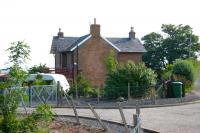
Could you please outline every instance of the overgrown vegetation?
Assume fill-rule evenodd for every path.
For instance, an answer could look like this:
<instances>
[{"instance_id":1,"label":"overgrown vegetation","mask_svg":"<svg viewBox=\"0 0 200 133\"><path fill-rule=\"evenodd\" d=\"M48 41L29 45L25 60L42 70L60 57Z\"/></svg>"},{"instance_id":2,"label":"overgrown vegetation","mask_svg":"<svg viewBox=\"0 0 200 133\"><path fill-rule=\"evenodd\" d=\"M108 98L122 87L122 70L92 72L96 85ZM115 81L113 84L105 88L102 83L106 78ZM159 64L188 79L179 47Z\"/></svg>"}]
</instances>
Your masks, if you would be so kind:
<instances>
[{"instance_id":1,"label":"overgrown vegetation","mask_svg":"<svg viewBox=\"0 0 200 133\"><path fill-rule=\"evenodd\" d=\"M185 88L186 92L189 92L193 90L194 89L193 85L195 80L195 70L196 72L195 68L196 70L195 66L195 62L191 60L178 60L174 63L172 71L172 76L173 74L176 81L181 81L183 84Z\"/></svg>"},{"instance_id":2,"label":"overgrown vegetation","mask_svg":"<svg viewBox=\"0 0 200 133\"><path fill-rule=\"evenodd\" d=\"M86 98L88 97L92 97L97 96L97 92L96 89L92 88L92 87L89 82L90 81L86 80L82 74L79 74L76 81L75 82L70 88L69 95L77 96L76 95L76 88L77 90L79 98L81 96L82 96Z\"/></svg>"},{"instance_id":3,"label":"overgrown vegetation","mask_svg":"<svg viewBox=\"0 0 200 133\"><path fill-rule=\"evenodd\" d=\"M169 80L171 76L172 77L173 77L175 81L179 81L183 83L184 87L186 92L190 92L190 91L194 90L194 82L197 78L198 74L198 63L197 61L193 59L182 60L178 59L180 60L176 60L173 64L168 65L166 70L163 73L162 78L165 80Z\"/></svg>"},{"instance_id":4,"label":"overgrown vegetation","mask_svg":"<svg viewBox=\"0 0 200 133\"><path fill-rule=\"evenodd\" d=\"M42 105L37 108L36 111L29 115L24 117L25 118L19 119L17 116L17 109L21 100L26 101L26 96L23 90L22 85L24 82L27 76L27 72L23 70L23 64L27 61L25 60L29 59L30 48L26 43L22 41L18 41L18 42L11 43L11 47L7 49L10 53L9 59L12 64L10 68L10 70L8 78L5 82L0 84L0 89L4 92L0 94L0 111L2 114L3 118L0 126L2 131L6 133L31 132L39 132L37 122L43 120L48 121L52 119L52 114L50 107L47 105Z\"/></svg>"},{"instance_id":5,"label":"overgrown vegetation","mask_svg":"<svg viewBox=\"0 0 200 133\"><path fill-rule=\"evenodd\" d=\"M143 64L134 64L134 63L130 61L126 64L122 65L116 65L113 70L113 65L108 65L111 64L120 64L118 63L114 63L118 61L116 61L114 56L112 55L114 54L110 54L106 63L107 69L108 71L106 80L105 95L106 96L110 98L127 97L128 95L128 83L132 92L130 93L132 97L141 97L145 95L149 92L149 87L154 83L155 83L156 74L150 69L148 68ZM112 69L108 68L111 67L112 67Z\"/></svg>"},{"instance_id":6,"label":"overgrown vegetation","mask_svg":"<svg viewBox=\"0 0 200 133\"><path fill-rule=\"evenodd\" d=\"M116 71L118 64L118 63L115 57L114 51L111 50L106 60L105 65L106 63L107 73L111 73L115 71Z\"/></svg>"}]
</instances>

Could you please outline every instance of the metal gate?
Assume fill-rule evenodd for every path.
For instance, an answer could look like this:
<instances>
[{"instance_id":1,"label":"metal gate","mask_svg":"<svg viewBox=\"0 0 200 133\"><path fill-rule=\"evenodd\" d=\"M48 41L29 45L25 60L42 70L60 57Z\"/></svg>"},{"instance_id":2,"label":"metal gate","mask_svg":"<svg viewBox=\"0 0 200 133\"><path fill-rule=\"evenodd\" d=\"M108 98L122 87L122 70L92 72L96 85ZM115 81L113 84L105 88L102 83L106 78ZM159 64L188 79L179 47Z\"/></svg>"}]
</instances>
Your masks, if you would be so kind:
<instances>
[{"instance_id":1,"label":"metal gate","mask_svg":"<svg viewBox=\"0 0 200 133\"><path fill-rule=\"evenodd\" d=\"M53 106L57 105L58 99L58 90L57 85L44 85L40 86L33 86L29 87L27 91L29 99L29 106L32 107L37 105L41 103L45 103L49 104Z\"/></svg>"}]
</instances>

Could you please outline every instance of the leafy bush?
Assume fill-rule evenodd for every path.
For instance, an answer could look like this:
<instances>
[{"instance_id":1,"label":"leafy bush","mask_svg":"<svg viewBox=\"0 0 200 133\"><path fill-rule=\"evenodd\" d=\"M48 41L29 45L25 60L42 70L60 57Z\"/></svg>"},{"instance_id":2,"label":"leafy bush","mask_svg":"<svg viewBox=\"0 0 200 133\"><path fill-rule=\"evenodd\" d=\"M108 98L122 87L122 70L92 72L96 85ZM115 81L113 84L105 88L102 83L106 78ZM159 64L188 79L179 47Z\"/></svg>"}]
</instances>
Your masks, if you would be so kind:
<instances>
[{"instance_id":1,"label":"leafy bush","mask_svg":"<svg viewBox=\"0 0 200 133\"><path fill-rule=\"evenodd\" d=\"M118 66L118 68L114 71L112 73L108 73L106 81L105 94L105 96L112 98L125 97L127 97L127 93L128 83L129 83L131 91L131 96L134 97L140 97L145 95L148 91L149 86L153 83L155 83L156 74L150 69L148 68L143 64L137 64L137 65L130 61L128 63L123 66Z\"/></svg>"},{"instance_id":2,"label":"leafy bush","mask_svg":"<svg viewBox=\"0 0 200 133\"><path fill-rule=\"evenodd\" d=\"M13 114L10 113L6 118L4 117L0 123L0 129L6 133L9 132L16 133L20 132L25 133L31 132L38 133L40 132L40 128L44 128L48 127L48 124L52 121L54 112L53 114L52 110L51 112L51 108L50 106L45 104L40 104L33 113L26 116L20 119L18 117L17 119L16 112L14 117ZM38 124L39 123L43 122L44 120L44 125Z\"/></svg>"},{"instance_id":3,"label":"leafy bush","mask_svg":"<svg viewBox=\"0 0 200 133\"><path fill-rule=\"evenodd\" d=\"M105 62L106 65L107 73L111 73L115 71L117 67L118 63L115 57L114 51L111 50L106 60L106 64Z\"/></svg>"},{"instance_id":4,"label":"leafy bush","mask_svg":"<svg viewBox=\"0 0 200 133\"><path fill-rule=\"evenodd\" d=\"M169 80L170 79L172 74L173 64L169 64L165 67L167 68L163 71L162 75L162 79L165 80Z\"/></svg>"},{"instance_id":5,"label":"leafy bush","mask_svg":"<svg viewBox=\"0 0 200 133\"><path fill-rule=\"evenodd\" d=\"M173 76L174 74L175 80L183 82L184 86L186 90L186 92L190 91L194 88L192 87L195 80L195 71L197 70L197 66L194 64L196 64L195 61L189 60L177 60L174 64L172 71Z\"/></svg>"},{"instance_id":6,"label":"leafy bush","mask_svg":"<svg viewBox=\"0 0 200 133\"><path fill-rule=\"evenodd\" d=\"M31 114L30 114L23 119L19 121L19 125L18 129L19 128L21 132L33 132L38 133L40 130L40 128L46 128L48 124L52 121L54 113L51 111L51 107L49 105L45 104L40 104L42 105L37 106L36 110ZM37 124L42 122L43 120L45 123L45 125L39 125Z\"/></svg>"},{"instance_id":7,"label":"leafy bush","mask_svg":"<svg viewBox=\"0 0 200 133\"><path fill-rule=\"evenodd\" d=\"M173 67L172 74L177 75L185 77L185 79L190 81L193 82L194 80L194 68L193 66L189 61L185 60L177 60L174 65Z\"/></svg>"},{"instance_id":8,"label":"leafy bush","mask_svg":"<svg viewBox=\"0 0 200 133\"><path fill-rule=\"evenodd\" d=\"M95 95L95 91L91 86L88 80L85 79L82 74L79 74L77 78L77 82L74 83L70 88L69 94L75 96L76 94L76 86L77 88L78 96L91 97L89 96Z\"/></svg>"}]
</instances>

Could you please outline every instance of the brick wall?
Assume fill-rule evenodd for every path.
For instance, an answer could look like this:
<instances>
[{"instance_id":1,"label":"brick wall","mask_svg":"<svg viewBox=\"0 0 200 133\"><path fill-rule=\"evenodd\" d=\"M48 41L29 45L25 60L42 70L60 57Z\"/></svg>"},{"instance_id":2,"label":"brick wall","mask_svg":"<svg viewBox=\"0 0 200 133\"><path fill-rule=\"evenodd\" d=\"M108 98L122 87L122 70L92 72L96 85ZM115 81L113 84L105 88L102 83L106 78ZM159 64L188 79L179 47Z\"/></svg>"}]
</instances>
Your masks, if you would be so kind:
<instances>
[{"instance_id":1,"label":"brick wall","mask_svg":"<svg viewBox=\"0 0 200 133\"><path fill-rule=\"evenodd\" d=\"M131 53L125 52L127 53L118 53L118 60L119 62L128 63L126 62L130 60L133 61L135 63L143 62L142 61L142 53Z\"/></svg>"},{"instance_id":2,"label":"brick wall","mask_svg":"<svg viewBox=\"0 0 200 133\"><path fill-rule=\"evenodd\" d=\"M79 69L86 79L89 80L93 87L101 87L105 84L104 83L106 76L106 70L105 61L109 54L110 50L114 50L116 52L113 48L112 46L111 46L101 38L99 37L93 37L87 41L78 48L78 59L79 57L78 65Z\"/></svg>"}]
</instances>

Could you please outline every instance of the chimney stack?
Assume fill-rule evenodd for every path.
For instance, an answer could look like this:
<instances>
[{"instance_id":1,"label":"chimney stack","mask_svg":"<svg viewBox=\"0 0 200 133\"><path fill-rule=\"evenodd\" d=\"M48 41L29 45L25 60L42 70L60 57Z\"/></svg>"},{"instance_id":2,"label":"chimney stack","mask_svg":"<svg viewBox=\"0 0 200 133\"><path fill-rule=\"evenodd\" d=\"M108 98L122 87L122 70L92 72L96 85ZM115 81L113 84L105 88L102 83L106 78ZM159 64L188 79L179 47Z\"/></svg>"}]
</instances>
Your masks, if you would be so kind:
<instances>
[{"instance_id":1,"label":"chimney stack","mask_svg":"<svg viewBox=\"0 0 200 133\"><path fill-rule=\"evenodd\" d=\"M57 33L58 38L64 38L64 34L65 33L61 32L61 28L59 28L59 30L58 35Z\"/></svg>"},{"instance_id":2,"label":"chimney stack","mask_svg":"<svg viewBox=\"0 0 200 133\"><path fill-rule=\"evenodd\" d=\"M99 37L100 35L100 25L98 24L96 24L96 18L94 18L94 24L91 24L90 27L90 33L92 36L93 37Z\"/></svg>"},{"instance_id":3,"label":"chimney stack","mask_svg":"<svg viewBox=\"0 0 200 133\"><path fill-rule=\"evenodd\" d=\"M135 34L134 29L135 28L131 27L131 31L129 33L129 39L135 39Z\"/></svg>"}]
</instances>

